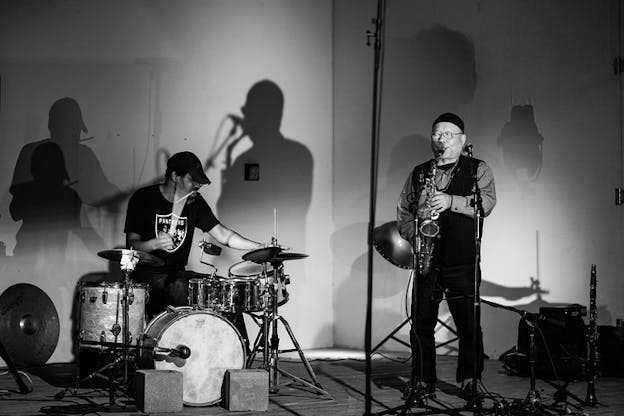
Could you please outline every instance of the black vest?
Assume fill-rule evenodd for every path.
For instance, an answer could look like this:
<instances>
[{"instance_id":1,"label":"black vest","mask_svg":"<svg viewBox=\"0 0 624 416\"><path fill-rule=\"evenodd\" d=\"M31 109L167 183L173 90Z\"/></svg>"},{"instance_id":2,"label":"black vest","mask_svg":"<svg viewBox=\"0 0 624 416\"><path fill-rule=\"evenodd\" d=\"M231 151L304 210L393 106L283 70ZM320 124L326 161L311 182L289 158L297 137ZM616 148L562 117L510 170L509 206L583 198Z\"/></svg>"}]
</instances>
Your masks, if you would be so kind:
<instances>
[{"instance_id":1,"label":"black vest","mask_svg":"<svg viewBox=\"0 0 624 416\"><path fill-rule=\"evenodd\" d=\"M436 243L434 255L434 266L443 267L473 264L475 255L474 226L474 219L463 214L453 212L449 209L441 213L438 222L440 233ZM461 155L451 181L445 192L450 195L468 196L472 195L473 179L470 170L470 159ZM419 178L426 178L429 173L432 161L416 166L412 176L414 189L419 196L423 188ZM476 170L481 160L473 158L473 169ZM482 230L483 220L480 225Z\"/></svg>"}]
</instances>

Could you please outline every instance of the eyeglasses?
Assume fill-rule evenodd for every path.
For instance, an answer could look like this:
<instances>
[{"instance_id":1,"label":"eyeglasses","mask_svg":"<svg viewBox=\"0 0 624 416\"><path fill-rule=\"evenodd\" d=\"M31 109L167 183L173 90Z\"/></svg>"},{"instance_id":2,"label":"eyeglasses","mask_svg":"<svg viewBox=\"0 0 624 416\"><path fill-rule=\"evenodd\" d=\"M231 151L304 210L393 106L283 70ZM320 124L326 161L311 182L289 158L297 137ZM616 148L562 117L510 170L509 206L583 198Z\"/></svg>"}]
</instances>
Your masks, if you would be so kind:
<instances>
[{"instance_id":1,"label":"eyeglasses","mask_svg":"<svg viewBox=\"0 0 624 416\"><path fill-rule=\"evenodd\" d=\"M445 139L450 139L456 136L464 134L462 133L457 133L449 131L443 131L441 132L434 132L431 134L431 138L436 140L442 137Z\"/></svg>"}]
</instances>

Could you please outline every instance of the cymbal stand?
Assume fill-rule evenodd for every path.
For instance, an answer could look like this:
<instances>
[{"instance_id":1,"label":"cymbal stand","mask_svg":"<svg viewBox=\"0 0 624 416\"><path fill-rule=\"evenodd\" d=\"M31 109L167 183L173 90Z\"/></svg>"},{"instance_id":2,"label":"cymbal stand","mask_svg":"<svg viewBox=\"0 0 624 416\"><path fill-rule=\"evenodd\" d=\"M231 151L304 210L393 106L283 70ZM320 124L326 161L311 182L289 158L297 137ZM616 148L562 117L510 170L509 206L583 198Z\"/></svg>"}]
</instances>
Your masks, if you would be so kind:
<instances>
[{"instance_id":1,"label":"cymbal stand","mask_svg":"<svg viewBox=\"0 0 624 416\"><path fill-rule=\"evenodd\" d=\"M258 350L262 348L263 356L263 362L262 367L269 372L269 393L275 393L279 392L279 378L280 374L302 384L316 393L331 399L333 397L321 386L309 362L305 356L287 320L278 313L278 298L277 293L283 274L283 268L281 262L271 263L274 270L274 278L271 284L267 278L264 297L264 304L261 327L248 361L248 367L252 362ZM302 362L312 381L305 380L279 367L279 354L297 351ZM279 350L278 324L281 322L295 348L284 350ZM267 277L265 263L265 278Z\"/></svg>"}]
</instances>

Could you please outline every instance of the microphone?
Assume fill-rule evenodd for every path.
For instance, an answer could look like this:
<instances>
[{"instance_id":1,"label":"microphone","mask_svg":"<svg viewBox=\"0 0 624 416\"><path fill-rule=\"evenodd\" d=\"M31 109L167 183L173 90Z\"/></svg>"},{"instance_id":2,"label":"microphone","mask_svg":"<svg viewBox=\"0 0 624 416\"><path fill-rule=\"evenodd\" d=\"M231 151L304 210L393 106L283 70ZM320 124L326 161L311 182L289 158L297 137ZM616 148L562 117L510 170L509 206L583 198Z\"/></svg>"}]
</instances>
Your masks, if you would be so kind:
<instances>
[{"instance_id":1,"label":"microphone","mask_svg":"<svg viewBox=\"0 0 624 416\"><path fill-rule=\"evenodd\" d=\"M178 357L182 359L186 359L190 357L191 353L191 352L190 348L184 345L179 345L175 348L171 349L169 355L173 357Z\"/></svg>"}]
</instances>

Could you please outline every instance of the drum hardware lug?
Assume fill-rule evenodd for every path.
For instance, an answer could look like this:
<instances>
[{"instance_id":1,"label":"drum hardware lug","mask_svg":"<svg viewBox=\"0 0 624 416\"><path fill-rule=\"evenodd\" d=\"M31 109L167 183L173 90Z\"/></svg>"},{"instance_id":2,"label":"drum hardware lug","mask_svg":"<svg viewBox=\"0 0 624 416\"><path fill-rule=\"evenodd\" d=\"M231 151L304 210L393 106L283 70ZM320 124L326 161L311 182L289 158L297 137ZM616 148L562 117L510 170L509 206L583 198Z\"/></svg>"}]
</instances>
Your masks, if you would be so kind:
<instances>
[{"instance_id":1,"label":"drum hardware lug","mask_svg":"<svg viewBox=\"0 0 624 416\"><path fill-rule=\"evenodd\" d=\"M80 299L81 303L84 303L86 295L85 294L84 290L81 291Z\"/></svg>"},{"instance_id":2,"label":"drum hardware lug","mask_svg":"<svg viewBox=\"0 0 624 416\"><path fill-rule=\"evenodd\" d=\"M129 296L129 305L132 305L134 301L134 294L132 291Z\"/></svg>"},{"instance_id":3,"label":"drum hardware lug","mask_svg":"<svg viewBox=\"0 0 624 416\"><path fill-rule=\"evenodd\" d=\"M106 341L106 335L105 331L102 330L100 334L100 342L103 343Z\"/></svg>"},{"instance_id":4,"label":"drum hardware lug","mask_svg":"<svg viewBox=\"0 0 624 416\"><path fill-rule=\"evenodd\" d=\"M112 327L110 331L116 338L121 332L121 327L119 324L115 323Z\"/></svg>"},{"instance_id":5,"label":"drum hardware lug","mask_svg":"<svg viewBox=\"0 0 624 416\"><path fill-rule=\"evenodd\" d=\"M78 335L80 341L82 341L84 338L85 332L82 330L81 330Z\"/></svg>"},{"instance_id":6,"label":"drum hardware lug","mask_svg":"<svg viewBox=\"0 0 624 416\"><path fill-rule=\"evenodd\" d=\"M91 296L89 299L91 303L95 303L97 300L97 296Z\"/></svg>"},{"instance_id":7,"label":"drum hardware lug","mask_svg":"<svg viewBox=\"0 0 624 416\"><path fill-rule=\"evenodd\" d=\"M107 302L108 297L108 293L105 289L102 294L102 300L105 305Z\"/></svg>"}]
</instances>

